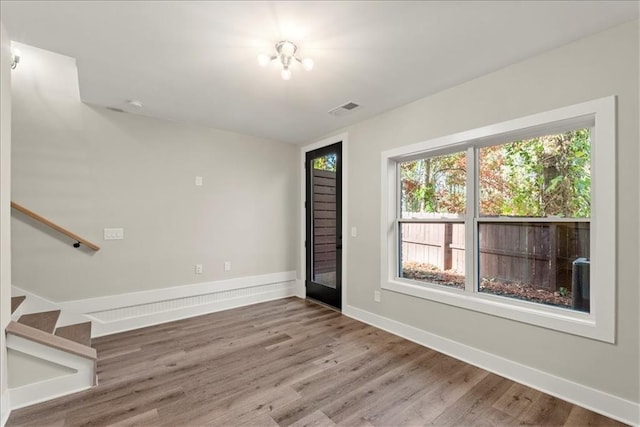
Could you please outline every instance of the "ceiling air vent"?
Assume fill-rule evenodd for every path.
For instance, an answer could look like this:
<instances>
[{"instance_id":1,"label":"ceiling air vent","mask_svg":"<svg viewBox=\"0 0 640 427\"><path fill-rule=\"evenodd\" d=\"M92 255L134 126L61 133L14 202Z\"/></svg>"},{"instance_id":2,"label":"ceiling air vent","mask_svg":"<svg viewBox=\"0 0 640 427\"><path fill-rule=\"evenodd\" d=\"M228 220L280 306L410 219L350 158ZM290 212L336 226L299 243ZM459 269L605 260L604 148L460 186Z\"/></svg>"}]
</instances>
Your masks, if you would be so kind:
<instances>
[{"instance_id":1,"label":"ceiling air vent","mask_svg":"<svg viewBox=\"0 0 640 427\"><path fill-rule=\"evenodd\" d=\"M328 112L331 115L338 116L342 116L346 114L359 108L360 108L360 105L354 102L348 102L344 104L335 108L334 108Z\"/></svg>"}]
</instances>

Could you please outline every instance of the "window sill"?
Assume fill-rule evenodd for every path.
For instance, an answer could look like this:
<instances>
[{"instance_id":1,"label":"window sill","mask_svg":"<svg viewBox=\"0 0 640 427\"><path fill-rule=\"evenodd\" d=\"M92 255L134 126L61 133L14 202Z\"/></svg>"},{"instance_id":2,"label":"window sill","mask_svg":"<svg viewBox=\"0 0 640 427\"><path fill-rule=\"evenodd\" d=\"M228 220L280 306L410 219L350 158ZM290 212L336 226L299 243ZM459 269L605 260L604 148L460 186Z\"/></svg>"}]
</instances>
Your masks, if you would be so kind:
<instances>
[{"instance_id":1,"label":"window sill","mask_svg":"<svg viewBox=\"0 0 640 427\"><path fill-rule=\"evenodd\" d=\"M440 303L521 322L575 335L611 343L615 342L614 330L612 326L598 324L594 313L585 313L557 307L549 306L488 294L483 294L435 285L396 278L382 281L381 288L387 290Z\"/></svg>"}]
</instances>

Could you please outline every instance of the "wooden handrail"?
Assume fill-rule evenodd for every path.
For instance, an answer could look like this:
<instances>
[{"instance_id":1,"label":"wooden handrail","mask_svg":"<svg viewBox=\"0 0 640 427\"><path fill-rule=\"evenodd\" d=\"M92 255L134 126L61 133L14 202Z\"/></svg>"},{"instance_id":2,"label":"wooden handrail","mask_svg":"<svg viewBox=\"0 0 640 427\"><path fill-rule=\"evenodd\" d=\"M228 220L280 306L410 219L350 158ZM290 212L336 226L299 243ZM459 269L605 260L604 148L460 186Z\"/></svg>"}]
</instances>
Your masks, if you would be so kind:
<instances>
[{"instance_id":1,"label":"wooden handrail","mask_svg":"<svg viewBox=\"0 0 640 427\"><path fill-rule=\"evenodd\" d=\"M73 247L79 247L80 243L91 249L95 251L99 251L100 247L89 241L64 228L43 217L28 209L22 206L17 203L12 201L11 203L11 207L30 217L59 232L69 237L77 242Z\"/></svg>"}]
</instances>

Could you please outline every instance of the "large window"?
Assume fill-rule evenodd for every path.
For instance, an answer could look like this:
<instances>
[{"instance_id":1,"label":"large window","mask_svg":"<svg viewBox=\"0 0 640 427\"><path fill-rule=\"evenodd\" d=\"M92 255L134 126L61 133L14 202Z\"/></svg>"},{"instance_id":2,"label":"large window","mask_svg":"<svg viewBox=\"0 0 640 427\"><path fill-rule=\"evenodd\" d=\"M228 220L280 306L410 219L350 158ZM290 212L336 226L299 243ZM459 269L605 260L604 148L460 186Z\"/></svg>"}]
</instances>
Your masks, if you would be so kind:
<instances>
[{"instance_id":1,"label":"large window","mask_svg":"<svg viewBox=\"0 0 640 427\"><path fill-rule=\"evenodd\" d=\"M573 106L397 149L383 153L383 243L382 288L610 342L615 341L615 136L614 101L612 97Z\"/></svg>"},{"instance_id":2,"label":"large window","mask_svg":"<svg viewBox=\"0 0 640 427\"><path fill-rule=\"evenodd\" d=\"M456 152L451 154L429 157L398 163L400 178L399 225L399 277L463 289L465 280L464 261L464 220L466 209L466 164L467 160L465 152Z\"/></svg>"}]
</instances>

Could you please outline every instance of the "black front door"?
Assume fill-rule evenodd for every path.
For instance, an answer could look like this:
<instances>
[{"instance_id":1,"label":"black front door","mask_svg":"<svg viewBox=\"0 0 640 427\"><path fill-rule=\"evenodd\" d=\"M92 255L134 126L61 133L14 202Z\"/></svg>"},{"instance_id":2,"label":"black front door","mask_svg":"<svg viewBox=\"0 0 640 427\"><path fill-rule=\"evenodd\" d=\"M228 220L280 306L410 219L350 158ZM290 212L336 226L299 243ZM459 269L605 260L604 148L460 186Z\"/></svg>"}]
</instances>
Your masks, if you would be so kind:
<instances>
[{"instance_id":1,"label":"black front door","mask_svg":"<svg viewBox=\"0 0 640 427\"><path fill-rule=\"evenodd\" d=\"M341 142L306 153L306 283L306 296L332 306L341 310L341 302L342 214L341 202L342 168L342 145Z\"/></svg>"}]
</instances>

